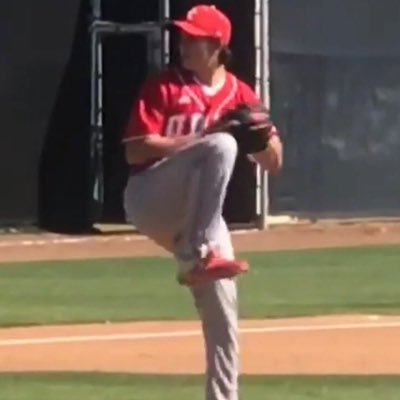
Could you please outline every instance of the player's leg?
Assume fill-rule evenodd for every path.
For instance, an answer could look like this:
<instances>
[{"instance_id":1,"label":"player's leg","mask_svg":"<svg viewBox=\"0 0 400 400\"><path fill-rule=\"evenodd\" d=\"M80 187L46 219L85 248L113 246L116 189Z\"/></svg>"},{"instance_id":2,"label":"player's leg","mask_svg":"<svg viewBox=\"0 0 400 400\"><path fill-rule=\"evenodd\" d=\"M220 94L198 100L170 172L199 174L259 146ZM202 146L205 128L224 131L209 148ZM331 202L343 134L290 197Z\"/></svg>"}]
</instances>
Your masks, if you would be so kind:
<instances>
[{"instance_id":1,"label":"player's leg","mask_svg":"<svg viewBox=\"0 0 400 400\"><path fill-rule=\"evenodd\" d=\"M183 273L190 271L203 255L202 251L207 253L216 241L216 236L221 216L228 183L231 177L237 153L236 141L229 134L213 134L202 139L156 166L130 179L125 195L125 206L128 218L141 232L174 253Z\"/></svg>"},{"instance_id":2,"label":"player's leg","mask_svg":"<svg viewBox=\"0 0 400 400\"><path fill-rule=\"evenodd\" d=\"M217 135L206 138L150 170L130 179L125 195L125 203L128 219L137 226L139 230L179 257L185 249L185 245L192 250L205 243L215 243L224 259L234 259L229 233L221 217L223 201L225 197L226 187L232 172L236 148L229 137L226 141L226 135ZM236 285L234 280L222 279L192 289L203 326L207 357L207 400L236 400L237 391L238 358ZM209 209L200 208L201 215L206 215L208 223L196 220L197 195L211 208ZM184 229L191 222L197 225L189 229ZM201 176L198 172L203 169L207 172ZM220 159L221 152L229 153ZM189 237L193 238L196 243L190 243ZM180 243L177 251L175 242ZM208 181L204 178L211 176ZM176 241L177 235L181 239Z\"/></svg>"},{"instance_id":3,"label":"player's leg","mask_svg":"<svg viewBox=\"0 0 400 400\"><path fill-rule=\"evenodd\" d=\"M206 394L206 400L238 400L239 356L237 290L235 279L221 279L207 284L194 287L192 291L199 314L202 321L206 352L207 373ZM223 221L221 221L218 240L222 253L224 257L233 259L233 251L229 233Z\"/></svg>"},{"instance_id":4,"label":"player's leg","mask_svg":"<svg viewBox=\"0 0 400 400\"><path fill-rule=\"evenodd\" d=\"M204 157L193 172L185 210L185 222L175 247L175 255L181 267L179 281L183 284L192 285L219 278L237 275L239 273L246 271L248 267L246 262L230 261L221 256L216 232L218 232L224 202L228 185L232 175L237 154L237 143L230 134L218 133L203 138L207 141L207 150Z\"/></svg>"}]
</instances>

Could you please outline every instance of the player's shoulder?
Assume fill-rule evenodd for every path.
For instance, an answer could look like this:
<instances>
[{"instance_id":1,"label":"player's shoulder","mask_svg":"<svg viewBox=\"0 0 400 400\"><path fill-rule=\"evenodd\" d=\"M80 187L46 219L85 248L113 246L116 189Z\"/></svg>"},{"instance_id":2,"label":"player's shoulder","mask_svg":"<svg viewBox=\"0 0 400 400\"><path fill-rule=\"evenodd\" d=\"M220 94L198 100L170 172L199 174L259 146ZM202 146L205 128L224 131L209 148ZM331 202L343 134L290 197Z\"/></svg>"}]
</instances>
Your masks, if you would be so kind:
<instances>
[{"instance_id":1,"label":"player's shoulder","mask_svg":"<svg viewBox=\"0 0 400 400\"><path fill-rule=\"evenodd\" d=\"M237 96L238 101L243 102L249 102L247 103L255 102L259 101L259 97L255 92L253 88L246 82L242 79L238 77L233 74L231 74L231 79L235 80L236 81L237 91Z\"/></svg>"},{"instance_id":2,"label":"player's shoulder","mask_svg":"<svg viewBox=\"0 0 400 400\"><path fill-rule=\"evenodd\" d=\"M179 90L178 88L180 84L178 76L176 72L173 68L165 68L165 69L150 73L147 76L142 83L140 93L142 98L158 98L163 99L164 102L173 97L175 93Z\"/></svg>"},{"instance_id":3,"label":"player's shoulder","mask_svg":"<svg viewBox=\"0 0 400 400\"><path fill-rule=\"evenodd\" d=\"M185 74L185 72L175 67L166 67L166 68L151 74L147 76L146 81L145 79L145 84L154 86L157 85L180 85L182 78Z\"/></svg>"}]
</instances>

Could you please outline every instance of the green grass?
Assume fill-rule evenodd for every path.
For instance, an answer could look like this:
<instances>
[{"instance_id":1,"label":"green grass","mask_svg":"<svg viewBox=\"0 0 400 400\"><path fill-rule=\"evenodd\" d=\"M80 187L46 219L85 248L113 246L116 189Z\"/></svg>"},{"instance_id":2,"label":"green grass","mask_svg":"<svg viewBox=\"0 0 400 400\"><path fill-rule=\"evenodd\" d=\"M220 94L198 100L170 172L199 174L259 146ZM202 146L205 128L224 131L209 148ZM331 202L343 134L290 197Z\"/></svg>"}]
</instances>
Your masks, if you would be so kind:
<instances>
[{"instance_id":1,"label":"green grass","mask_svg":"<svg viewBox=\"0 0 400 400\"><path fill-rule=\"evenodd\" d=\"M175 266L172 260L160 258L128 259L4 264L0 265L0 325L37 324L129 320L170 319L191 319L197 317L188 291L175 283ZM247 255L252 265L252 272L240 279L241 316L246 318L255 317L273 317L341 313L367 313L400 314L400 247L372 247L365 248L263 253L254 253Z\"/></svg>"},{"instance_id":2,"label":"green grass","mask_svg":"<svg viewBox=\"0 0 400 400\"><path fill-rule=\"evenodd\" d=\"M323 250L264 254L254 254L250 257L254 266L251 276L243 280L240 286L241 290L242 312L243 317L262 316L289 316L343 313L365 313L400 314L400 288L397 282L400 277L400 247L372 247L368 248Z\"/></svg>"},{"instance_id":3,"label":"green grass","mask_svg":"<svg viewBox=\"0 0 400 400\"><path fill-rule=\"evenodd\" d=\"M104 374L4 374L0 376L0 399L5 400L150 400L200 400L204 399L203 390L203 381L200 377L118 375ZM244 377L241 382L241 394L243 399L261 400L398 400L400 391L400 377L381 376L361 377L316 377L289 376L285 377Z\"/></svg>"}]
</instances>

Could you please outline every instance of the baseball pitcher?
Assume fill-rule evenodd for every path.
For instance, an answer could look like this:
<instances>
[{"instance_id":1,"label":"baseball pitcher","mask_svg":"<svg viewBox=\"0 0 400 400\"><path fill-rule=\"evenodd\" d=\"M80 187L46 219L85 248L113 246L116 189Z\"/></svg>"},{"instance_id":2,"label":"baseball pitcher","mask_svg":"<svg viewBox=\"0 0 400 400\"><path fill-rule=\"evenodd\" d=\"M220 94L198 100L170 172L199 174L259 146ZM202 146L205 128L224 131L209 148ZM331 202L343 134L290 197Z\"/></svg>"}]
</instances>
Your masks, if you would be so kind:
<instances>
[{"instance_id":1,"label":"baseball pitcher","mask_svg":"<svg viewBox=\"0 0 400 400\"><path fill-rule=\"evenodd\" d=\"M180 54L182 67L164 71L145 82L134 104L124 136L125 156L131 171L124 194L124 204L127 218L137 229L173 254L177 264L177 281L190 289L202 321L207 361L206 400L237 400L239 365L237 296L236 277L248 270L248 262L235 259L229 231L222 217L222 210L228 184L231 177L238 152L242 152L265 169L274 172L280 169L282 162L282 146L278 132L269 119L269 114L250 87L228 71L226 66L231 36L231 24L227 16L214 6L200 5L191 9L184 20L175 21L174 25L180 30Z\"/></svg>"}]
</instances>

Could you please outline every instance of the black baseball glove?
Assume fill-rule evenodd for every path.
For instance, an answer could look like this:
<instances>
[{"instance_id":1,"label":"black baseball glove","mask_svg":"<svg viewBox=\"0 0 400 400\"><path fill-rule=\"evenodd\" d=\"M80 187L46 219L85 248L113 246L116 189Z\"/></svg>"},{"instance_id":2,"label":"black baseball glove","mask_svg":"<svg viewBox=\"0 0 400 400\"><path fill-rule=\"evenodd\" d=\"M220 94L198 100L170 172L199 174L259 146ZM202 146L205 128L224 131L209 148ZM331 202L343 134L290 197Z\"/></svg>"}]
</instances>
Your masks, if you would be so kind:
<instances>
[{"instance_id":1,"label":"black baseball glove","mask_svg":"<svg viewBox=\"0 0 400 400\"><path fill-rule=\"evenodd\" d=\"M274 126L270 118L269 110L263 104L244 104L244 103L226 112L211 126L207 129L207 133L220 132L229 132L236 139L238 146L239 153L250 154L260 152L267 148L269 139Z\"/></svg>"}]
</instances>

